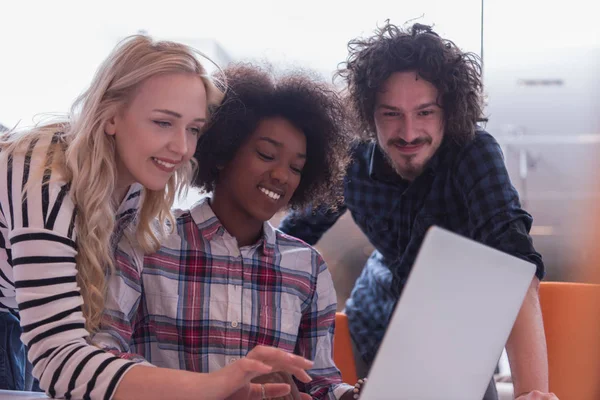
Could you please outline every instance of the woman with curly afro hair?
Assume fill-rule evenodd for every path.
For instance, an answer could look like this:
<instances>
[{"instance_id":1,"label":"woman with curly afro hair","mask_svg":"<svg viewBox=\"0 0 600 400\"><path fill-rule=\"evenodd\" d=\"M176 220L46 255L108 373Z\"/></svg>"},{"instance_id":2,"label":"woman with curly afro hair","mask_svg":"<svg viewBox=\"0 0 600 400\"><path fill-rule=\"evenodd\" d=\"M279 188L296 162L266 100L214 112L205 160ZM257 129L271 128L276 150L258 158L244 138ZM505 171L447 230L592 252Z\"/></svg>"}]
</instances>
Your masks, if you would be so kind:
<instances>
[{"instance_id":1,"label":"woman with curly afro hair","mask_svg":"<svg viewBox=\"0 0 600 400\"><path fill-rule=\"evenodd\" d=\"M215 196L219 196L218 184L232 168L226 168L244 149L251 142L263 136L259 131L274 132L279 127L284 130L294 131L305 149L288 171L293 173L291 181L298 181L295 190L288 190L274 205L277 210L287 207L299 208L312 204L334 206L340 199L340 184L344 174L348 158L347 116L344 111L344 105L332 87L318 82L307 73L297 72L276 78L274 74L266 69L246 64L238 64L228 68L225 73L228 84L228 95L211 124L199 140L195 156L198 163L198 173L194 183L199 188L207 192L215 192ZM239 201L251 202L254 197L248 196ZM267 161L268 156L261 159Z\"/></svg>"},{"instance_id":2,"label":"woman with curly afro hair","mask_svg":"<svg viewBox=\"0 0 600 400\"><path fill-rule=\"evenodd\" d=\"M158 252L145 258L140 279L144 285L128 283L117 287L142 287L149 293L143 310L111 310L107 325L112 337L119 335L124 343L134 343L132 351L158 366L202 372L215 371L244 356L257 345L272 346L313 361L313 367L307 371L311 380L292 380L291 375L275 371L253 382L289 384L293 390L288 399L351 399L353 387L343 383L332 357L336 296L330 272L320 254L308 244L274 229L268 221L280 210L318 204L334 208L341 197L339 189L347 164L348 153L347 122L343 102L332 86L320 82L304 72L295 71L279 77L268 69L248 64L236 64L225 69L220 77L227 85L226 97L200 138L195 155L198 165L198 172L193 185L210 194L194 205L191 210L177 212L177 226ZM115 315L135 315L139 324L119 320ZM123 280L131 280L130 270L122 273ZM123 326L130 327L125 336ZM178 331L176 345L172 340Z\"/></svg>"}]
</instances>

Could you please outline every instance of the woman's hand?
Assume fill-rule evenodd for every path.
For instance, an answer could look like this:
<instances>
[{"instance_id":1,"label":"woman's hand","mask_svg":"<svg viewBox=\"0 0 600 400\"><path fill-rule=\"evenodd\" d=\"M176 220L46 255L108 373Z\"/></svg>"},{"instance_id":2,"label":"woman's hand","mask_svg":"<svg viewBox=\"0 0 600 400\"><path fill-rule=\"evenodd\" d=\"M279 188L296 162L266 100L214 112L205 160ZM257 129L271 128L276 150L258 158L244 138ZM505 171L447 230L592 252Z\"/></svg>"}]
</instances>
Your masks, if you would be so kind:
<instances>
[{"instance_id":1,"label":"woman's hand","mask_svg":"<svg viewBox=\"0 0 600 400\"><path fill-rule=\"evenodd\" d=\"M212 374L223 388L231 389L223 396L230 400L258 400L266 398L274 398L286 396L292 393L292 383L297 393L291 374L302 382L308 382L312 380L305 370L311 368L314 363L301 357L288 353L276 348L263 346L256 346L247 356ZM253 383L257 379L261 382L261 376L266 376L265 383Z\"/></svg>"}]
</instances>

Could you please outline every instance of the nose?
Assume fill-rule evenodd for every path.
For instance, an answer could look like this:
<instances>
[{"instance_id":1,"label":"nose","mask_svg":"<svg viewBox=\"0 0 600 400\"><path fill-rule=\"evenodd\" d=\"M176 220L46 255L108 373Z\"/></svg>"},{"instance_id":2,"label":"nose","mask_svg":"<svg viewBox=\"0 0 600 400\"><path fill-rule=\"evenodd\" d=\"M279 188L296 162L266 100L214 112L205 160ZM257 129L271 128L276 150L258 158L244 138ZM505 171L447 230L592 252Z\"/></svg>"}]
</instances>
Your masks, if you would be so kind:
<instances>
[{"instance_id":1,"label":"nose","mask_svg":"<svg viewBox=\"0 0 600 400\"><path fill-rule=\"evenodd\" d=\"M285 184L288 182L289 176L289 167L281 163L276 164L271 171L270 175L272 179L276 181L280 184Z\"/></svg>"},{"instance_id":2,"label":"nose","mask_svg":"<svg viewBox=\"0 0 600 400\"><path fill-rule=\"evenodd\" d=\"M419 138L419 134L416 128L416 125L413 120L413 117L409 115L405 115L401 120L400 125L400 137L404 140L409 143Z\"/></svg>"},{"instance_id":3,"label":"nose","mask_svg":"<svg viewBox=\"0 0 600 400\"><path fill-rule=\"evenodd\" d=\"M174 153L181 156L186 155L189 149L189 145L190 145L188 136L189 136L185 128L177 129L173 134L169 142L168 149Z\"/></svg>"}]
</instances>

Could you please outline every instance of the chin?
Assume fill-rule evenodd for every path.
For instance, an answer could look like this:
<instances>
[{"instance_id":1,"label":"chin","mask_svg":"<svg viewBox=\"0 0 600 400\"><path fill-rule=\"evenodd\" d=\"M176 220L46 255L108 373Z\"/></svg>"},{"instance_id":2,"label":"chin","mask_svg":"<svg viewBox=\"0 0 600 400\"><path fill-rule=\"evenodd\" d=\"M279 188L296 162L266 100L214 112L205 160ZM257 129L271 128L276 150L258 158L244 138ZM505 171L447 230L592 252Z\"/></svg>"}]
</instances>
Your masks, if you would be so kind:
<instances>
[{"instance_id":1,"label":"chin","mask_svg":"<svg viewBox=\"0 0 600 400\"><path fill-rule=\"evenodd\" d=\"M395 169L397 174L401 176L403 179L411 181L420 175L421 175L425 167L421 164L417 165L412 164L410 165L402 164L404 165L396 165Z\"/></svg>"},{"instance_id":2,"label":"chin","mask_svg":"<svg viewBox=\"0 0 600 400\"><path fill-rule=\"evenodd\" d=\"M152 191L161 191L165 189L167 185L168 181L161 181L154 180L150 181L140 181L140 185L141 183L143 185L145 189Z\"/></svg>"},{"instance_id":3,"label":"chin","mask_svg":"<svg viewBox=\"0 0 600 400\"><path fill-rule=\"evenodd\" d=\"M259 221L263 223L270 220L275 214L276 213L260 210L254 210L256 211L252 213L253 218L257 221Z\"/></svg>"}]
</instances>

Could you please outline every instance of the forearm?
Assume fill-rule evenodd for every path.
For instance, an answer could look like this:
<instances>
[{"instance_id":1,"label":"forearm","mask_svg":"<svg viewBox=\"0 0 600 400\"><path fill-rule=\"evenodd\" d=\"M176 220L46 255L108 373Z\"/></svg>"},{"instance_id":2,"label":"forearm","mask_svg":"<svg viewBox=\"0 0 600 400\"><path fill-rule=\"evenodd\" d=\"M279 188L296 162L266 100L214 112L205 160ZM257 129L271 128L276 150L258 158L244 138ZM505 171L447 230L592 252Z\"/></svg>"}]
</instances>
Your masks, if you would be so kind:
<instances>
[{"instance_id":1,"label":"forearm","mask_svg":"<svg viewBox=\"0 0 600 400\"><path fill-rule=\"evenodd\" d=\"M332 227L339 218L346 210L345 206L341 205L334 211L323 208L314 211L309 209L307 210L297 211L287 215L282 221L279 228L282 232L300 239L311 245L315 245L326 231Z\"/></svg>"},{"instance_id":2,"label":"forearm","mask_svg":"<svg viewBox=\"0 0 600 400\"><path fill-rule=\"evenodd\" d=\"M534 278L525 298L522 306L506 345L507 352L510 364L513 379L515 396L535 390L548 393L548 365L546 343L541 310L538 293L539 285L539 280Z\"/></svg>"},{"instance_id":3,"label":"forearm","mask_svg":"<svg viewBox=\"0 0 600 400\"><path fill-rule=\"evenodd\" d=\"M262 392L264 398L282 397L288 394L290 389L288 385L274 384L254 385L250 383L252 379L271 372L280 371L294 375L300 382L307 382L311 379L305 370L312 367L312 362L300 357L295 356L273 347L257 346L245 357L213 373L205 374L186 371L142 366L134 366L128 370L118 386L113 399L118 400L124 399L131 400L175 399L179 400L190 399L215 400L256 398L256 395Z\"/></svg>"},{"instance_id":4,"label":"forearm","mask_svg":"<svg viewBox=\"0 0 600 400\"><path fill-rule=\"evenodd\" d=\"M134 353L129 344L131 341L131 325L127 321L123 321L119 324L113 323L113 321L107 318L106 311L103 317L100 330L91 337L92 344L122 359L131 360L137 362L147 362L142 355Z\"/></svg>"},{"instance_id":5,"label":"forearm","mask_svg":"<svg viewBox=\"0 0 600 400\"><path fill-rule=\"evenodd\" d=\"M165 399L182 400L190 399L219 400L224 399L230 394L226 392L227 385L209 381L208 374L204 374L186 371L144 366L134 366L126 373L116 389L113 400L161 400Z\"/></svg>"}]
</instances>

